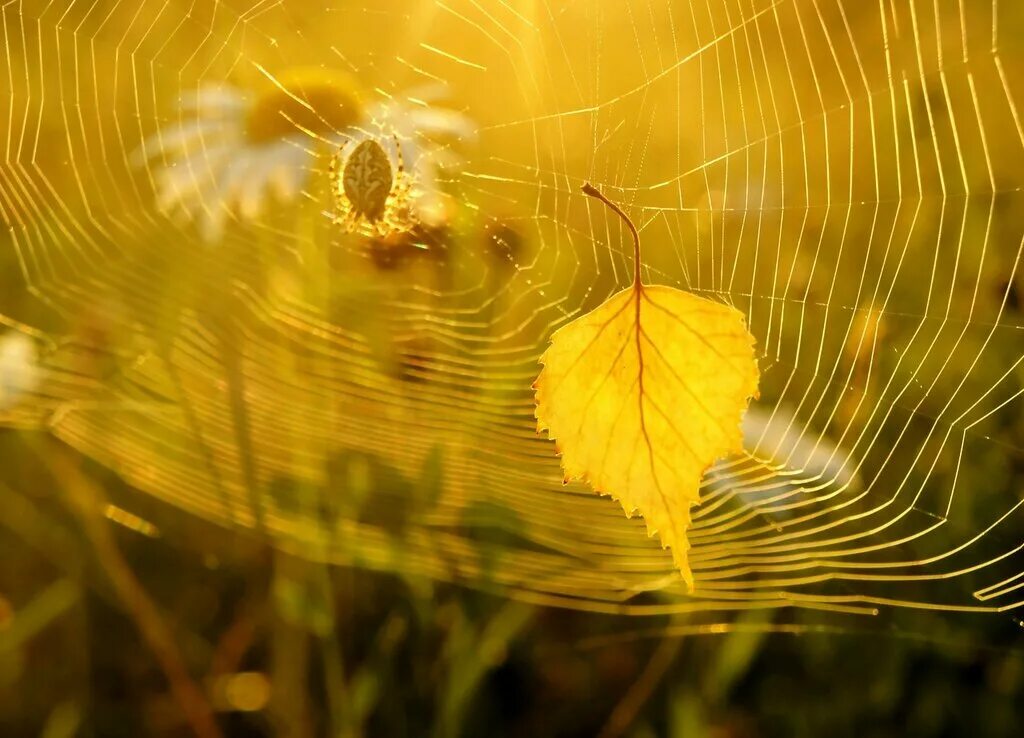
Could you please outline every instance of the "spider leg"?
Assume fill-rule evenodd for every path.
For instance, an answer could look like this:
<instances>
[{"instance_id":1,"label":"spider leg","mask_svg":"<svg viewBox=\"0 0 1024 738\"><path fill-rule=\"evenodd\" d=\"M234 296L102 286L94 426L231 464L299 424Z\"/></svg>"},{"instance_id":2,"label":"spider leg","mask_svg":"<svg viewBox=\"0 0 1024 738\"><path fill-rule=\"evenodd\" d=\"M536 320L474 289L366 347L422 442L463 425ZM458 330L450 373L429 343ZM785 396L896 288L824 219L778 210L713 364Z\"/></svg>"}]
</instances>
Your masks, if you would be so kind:
<instances>
[{"instance_id":1,"label":"spider leg","mask_svg":"<svg viewBox=\"0 0 1024 738\"><path fill-rule=\"evenodd\" d=\"M404 179L405 172L404 161L404 157L402 151L402 146L400 141L396 132L392 132L392 137L396 145L397 172L399 175L399 179Z\"/></svg>"},{"instance_id":2,"label":"spider leg","mask_svg":"<svg viewBox=\"0 0 1024 738\"><path fill-rule=\"evenodd\" d=\"M339 147L331 157L329 164L329 179L332 191L332 195L337 192L337 187L342 168L340 165L342 155L350 141L346 140Z\"/></svg>"},{"instance_id":3,"label":"spider leg","mask_svg":"<svg viewBox=\"0 0 1024 738\"><path fill-rule=\"evenodd\" d=\"M345 230L350 233L355 231L361 215L354 207L349 211L346 221Z\"/></svg>"}]
</instances>

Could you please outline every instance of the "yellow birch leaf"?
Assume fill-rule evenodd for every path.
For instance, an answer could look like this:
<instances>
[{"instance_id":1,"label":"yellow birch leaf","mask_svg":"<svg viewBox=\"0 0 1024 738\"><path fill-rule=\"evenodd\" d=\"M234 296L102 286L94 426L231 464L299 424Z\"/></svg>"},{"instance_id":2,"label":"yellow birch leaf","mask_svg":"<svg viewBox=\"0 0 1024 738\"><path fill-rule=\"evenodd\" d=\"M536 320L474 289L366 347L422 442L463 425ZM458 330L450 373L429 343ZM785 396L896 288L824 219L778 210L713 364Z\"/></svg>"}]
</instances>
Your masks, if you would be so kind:
<instances>
[{"instance_id":1,"label":"yellow birch leaf","mask_svg":"<svg viewBox=\"0 0 1024 738\"><path fill-rule=\"evenodd\" d=\"M588 482L595 491L618 499L629 516L638 512L644 517L649 535L660 533L662 545L672 549L674 562L692 591L693 579L687 556L691 506L698 504L701 475L717 459L742 449L741 420L751 397L757 397L759 375L752 338L742 313L735 308L666 286L644 285L639 278L640 242L635 227L622 210L587 183L582 191L603 201L626 221L634 238L634 278L631 286L556 332L541 359L543 367L535 383L538 431L547 430L559 453L566 480L579 479Z\"/></svg>"}]
</instances>

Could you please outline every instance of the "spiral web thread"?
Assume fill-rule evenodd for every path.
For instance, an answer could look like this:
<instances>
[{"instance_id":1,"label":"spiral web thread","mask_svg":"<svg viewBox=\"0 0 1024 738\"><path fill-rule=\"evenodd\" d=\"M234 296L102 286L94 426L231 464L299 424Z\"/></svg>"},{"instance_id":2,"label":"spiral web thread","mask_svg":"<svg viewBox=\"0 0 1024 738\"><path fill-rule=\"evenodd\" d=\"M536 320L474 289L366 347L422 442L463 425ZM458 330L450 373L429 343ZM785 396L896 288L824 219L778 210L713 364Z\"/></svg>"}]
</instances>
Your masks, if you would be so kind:
<instances>
[{"instance_id":1,"label":"spiral web thread","mask_svg":"<svg viewBox=\"0 0 1024 738\"><path fill-rule=\"evenodd\" d=\"M1020 112L1024 15L1013 3L839 2L831 0L587 3L451 0L417 3L54 1L0 5L6 108L0 183L5 269L20 276L22 302L4 302L4 324L31 335L42 351L44 374L34 393L0 414L7 426L39 427L115 470L139 490L219 525L252 529L299 556L491 587L531 601L610 612L659 613L785 607L873 614L885 606L1007 612L1024 604L1022 497L1011 481L1021 459L1021 194L1024 135ZM563 480L552 446L534 431L531 383L550 332L625 286L632 269L628 239L619 224L577 192L586 179L623 204L643 231L645 282L675 285L744 310L761 352L763 428L744 456L720 461L707 475L691 535L696 592L688 596L669 555L612 501ZM186 117L178 101L203 85L268 78L296 63L342 68L373 97L440 82L478 128L463 165L443 183L460 201L451 250L385 271L368 264L358 238L337 232L323 216L324 142L310 134L305 193L298 206L267 206L251 224L233 217L221 244L204 244L191 221L163 216L153 204L159 156L140 168L133 157L144 140ZM497 253L477 233L490 217L502 217L522 246Z\"/></svg>"}]
</instances>

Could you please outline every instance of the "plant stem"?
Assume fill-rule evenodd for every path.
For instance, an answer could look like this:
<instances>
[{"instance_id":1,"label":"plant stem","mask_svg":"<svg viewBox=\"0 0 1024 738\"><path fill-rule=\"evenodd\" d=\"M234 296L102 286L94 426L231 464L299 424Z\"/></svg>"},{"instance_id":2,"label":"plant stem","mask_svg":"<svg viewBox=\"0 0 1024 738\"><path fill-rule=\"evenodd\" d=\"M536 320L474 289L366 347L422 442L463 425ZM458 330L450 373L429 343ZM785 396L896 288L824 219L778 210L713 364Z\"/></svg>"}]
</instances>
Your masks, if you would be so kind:
<instances>
[{"instance_id":1,"label":"plant stem","mask_svg":"<svg viewBox=\"0 0 1024 738\"><path fill-rule=\"evenodd\" d=\"M144 589L120 551L109 527L99 513L105 496L99 486L87 477L63 450L54 447L50 459L55 477L63 482L71 506L83 523L84 530L126 611L132 618L167 679L172 693L182 709L183 716L198 738L221 738L222 734L214 718L212 709L200 687L192 680L171 632L161 617L157 608Z\"/></svg>"},{"instance_id":2,"label":"plant stem","mask_svg":"<svg viewBox=\"0 0 1024 738\"><path fill-rule=\"evenodd\" d=\"M633 222L619 206L610 200L592 185L588 182L581 187L582 192L601 201L621 217L628 227L631 233L634 244L634 269L633 284L638 289L642 288L642 284L640 276L640 241L639 234Z\"/></svg>"}]
</instances>

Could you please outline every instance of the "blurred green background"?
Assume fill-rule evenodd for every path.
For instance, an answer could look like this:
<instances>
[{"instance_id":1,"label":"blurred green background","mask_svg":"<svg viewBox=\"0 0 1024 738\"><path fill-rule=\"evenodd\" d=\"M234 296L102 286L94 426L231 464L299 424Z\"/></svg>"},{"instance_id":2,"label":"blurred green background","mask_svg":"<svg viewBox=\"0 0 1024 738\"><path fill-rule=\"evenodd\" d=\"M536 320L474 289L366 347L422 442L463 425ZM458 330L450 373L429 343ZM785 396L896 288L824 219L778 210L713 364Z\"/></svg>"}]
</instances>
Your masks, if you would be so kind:
<instances>
[{"instance_id":1,"label":"blurred green background","mask_svg":"<svg viewBox=\"0 0 1024 738\"><path fill-rule=\"evenodd\" d=\"M141 621L157 617L225 736L480 736L789 736L906 736L1015 735L1021 720L1022 659L1020 625L1010 616L957 616L944 612L892 612L870 619L759 611L728 618L610 616L524 604L490 592L346 568L320 566L274 552L252 537L230 535L172 511L146 510L162 531L156 540L116 525L100 535L119 551L113 556L62 502L34 454L59 451L6 434L3 452L22 461L5 468L19 481L32 480L33 492L5 489L3 556L4 621L0 713L6 735L191 735L198 732L188 721ZM134 613L116 578L117 561L129 563L154 610ZM133 500L137 494L100 469L87 468L115 500Z\"/></svg>"}]
</instances>

